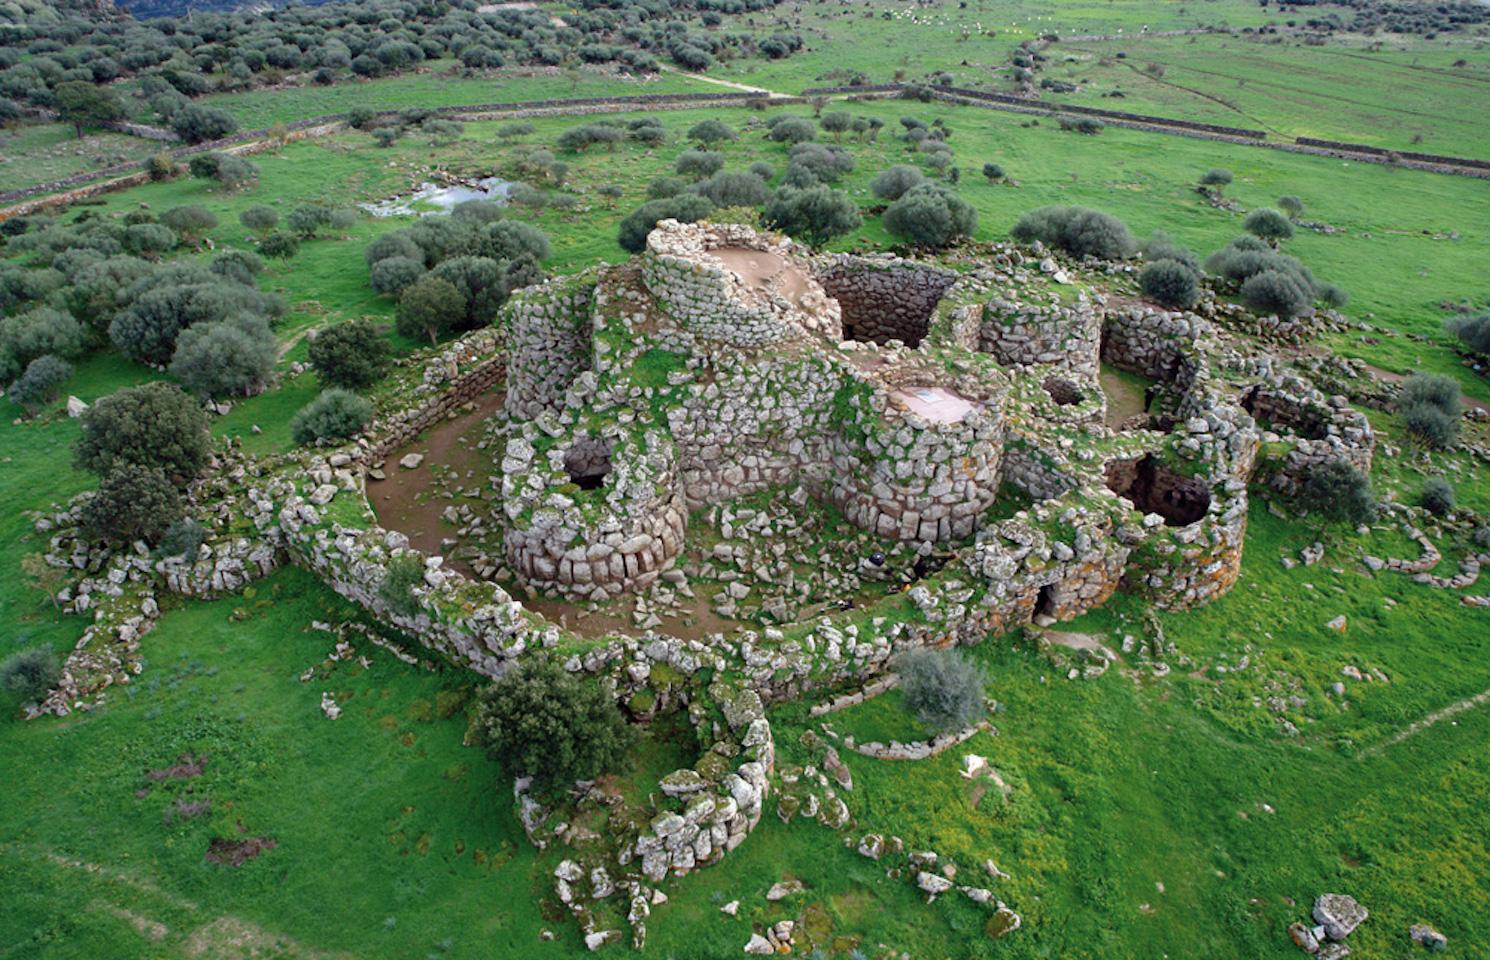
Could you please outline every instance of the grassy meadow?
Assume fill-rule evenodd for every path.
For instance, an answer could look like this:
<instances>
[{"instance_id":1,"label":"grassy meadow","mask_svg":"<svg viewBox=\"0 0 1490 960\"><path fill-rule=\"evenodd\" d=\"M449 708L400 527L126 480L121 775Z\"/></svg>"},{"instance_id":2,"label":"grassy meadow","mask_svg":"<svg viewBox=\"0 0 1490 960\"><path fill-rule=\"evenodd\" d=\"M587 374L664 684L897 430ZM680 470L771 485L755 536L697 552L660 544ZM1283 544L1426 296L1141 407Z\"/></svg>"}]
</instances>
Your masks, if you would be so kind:
<instances>
[{"instance_id":1,"label":"grassy meadow","mask_svg":"<svg viewBox=\"0 0 1490 960\"><path fill-rule=\"evenodd\" d=\"M1373 914L1350 942L1358 957L1412 957L1408 926L1430 921L1448 936L1451 956L1490 957L1490 711L1476 708L1416 729L1414 723L1490 688L1487 612L1394 573L1369 574L1359 556L1416 556L1416 546L1391 524L1332 538L1318 566L1284 568L1318 533L1311 524L1280 519L1255 497L1241 581L1227 597L1197 612L1158 614L1175 669L1160 677L1127 658L1098 681L1074 681L1019 634L976 647L1001 710L988 732L930 762L897 764L842 751L856 784L847 799L858 824L841 834L772 815L722 864L665 886L669 901L653 909L646 955L683 960L738 956L755 923L801 917L804 939L833 958L1296 958L1284 929L1325 890L1354 894ZM0 767L8 772L7 813L0 821L0 958L565 957L584 951L576 925L547 901L547 867L522 837L506 773L463 742L471 677L429 661L410 667L353 632L346 637L370 665L327 659L337 639L311 622L361 623L360 615L305 572L288 568L231 598L177 605L143 641L145 671L98 711L32 722L0 717ZM1022 212L1050 202L1095 206L1123 218L1140 237L1160 228L1205 255L1241 233L1241 215L1214 208L1192 187L1201 172L1221 165L1237 175L1227 194L1249 210L1295 193L1335 234L1301 231L1284 248L1353 296L1346 313L1389 332L1334 336L1320 346L1403 374L1426 369L1456 375L1470 397L1490 401L1490 386L1459 364L1441 330L1443 301L1484 301L1490 230L1486 182L1116 129L1086 138L995 110L893 101L843 107L886 121L878 143L843 142L858 164L841 182L866 212L864 226L833 249L888 246L868 183L889 164L916 161L896 135L902 114L946 122L981 241L1001 239ZM869 7L809 4L800 15L814 49L780 64L721 65L718 76L795 90L849 60L876 79L965 60L993 75L1016 40L1046 31L1108 33L1264 23L1270 12L1246 2L996 5L976 0L893 10L929 19L923 45ZM579 119L540 119L524 144L500 143L496 123L472 123L452 146L410 136L383 150L355 131L258 155L259 186L233 195L188 177L107 196L80 209L108 216L198 202L216 212L215 248L253 246L237 215L252 204L359 203L394 197L439 171L514 178L523 146L550 145ZM0 655L38 643L68 651L87 619L60 615L18 573L23 556L46 547L25 513L61 502L93 481L69 465L77 427L56 404L34 421L0 398ZM764 114L741 109L657 112L671 136L667 145L565 154L572 207L513 212L549 233L556 274L623 257L615 227L677 159L689 125L716 116L743 131L725 150L730 171L762 160L783 171L786 149L762 139ZM1129 60L1175 57L1165 79L1214 94L1245 76L1237 104L1282 129L1337 137L1370 120L1392 88L1428 91L1438 59L1349 85L1349 57L1397 55L1258 48L1336 77L1313 98L1281 101L1235 38L1171 39ZM213 97L249 127L337 109L629 92L632 85L570 76L457 80L413 78ZM346 234L311 240L259 278L288 299L282 367L304 356L304 331L355 316L390 322L393 303L368 289L362 251L371 238L408 221L365 217ZM912 884L853 852L850 841L874 830L950 856L1024 916L1023 929L997 941L984 932L985 914L952 897L927 906ZM288 418L319 389L306 373L214 420L214 430L264 454L289 449ZM1410 501L1428 472L1449 472L1466 507L1490 510L1485 464L1460 454L1377 456L1377 486ZM1120 64L1101 65L1106 43L1077 46L1092 82L1146 91L1116 105L1145 110L1171 97L1176 116L1235 123ZM865 740L923 735L892 694L826 718L835 731ZM1472 117L1429 103L1421 131L1405 119L1369 132L1388 139L1426 130L1424 148L1462 153L1475 143ZM63 391L89 401L158 374L103 352L83 362ZM1121 597L1068 627L1100 635L1113 649L1152 630L1137 602ZM206 861L209 837L236 834L277 844L237 868ZM820 722L795 703L771 712L783 755ZM959 773L964 752L986 756L1010 789L978 793ZM997 15L996 36L948 40L960 20ZM766 889L789 876L808 887L790 906L766 903ZM1387 676L1332 693L1347 665ZM1384 443L1405 443L1396 416L1371 414ZM200 776L151 778L186 758L205 759ZM644 89L715 89L671 74ZM1001 163L1012 183L986 183L982 163ZM323 691L344 708L334 723L320 713ZM1353 104L1331 116L1321 106L1337 94ZM613 205L596 191L608 183L624 189ZM1450 570L1463 545L1441 543ZM988 881L984 859L1009 875Z\"/></svg>"}]
</instances>

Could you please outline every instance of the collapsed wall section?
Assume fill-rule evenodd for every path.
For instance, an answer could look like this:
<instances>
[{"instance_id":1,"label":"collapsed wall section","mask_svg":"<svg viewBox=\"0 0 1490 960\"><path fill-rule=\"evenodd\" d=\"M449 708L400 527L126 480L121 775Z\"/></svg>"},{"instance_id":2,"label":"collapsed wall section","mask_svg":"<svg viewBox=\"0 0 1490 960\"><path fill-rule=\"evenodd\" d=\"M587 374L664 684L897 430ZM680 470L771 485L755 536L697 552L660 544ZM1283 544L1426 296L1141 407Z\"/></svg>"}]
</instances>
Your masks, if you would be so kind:
<instances>
[{"instance_id":1,"label":"collapsed wall section","mask_svg":"<svg viewBox=\"0 0 1490 960\"><path fill-rule=\"evenodd\" d=\"M1280 445L1270 445L1264 468L1269 485L1286 494L1296 494L1304 480L1313 469L1328 462L1342 461L1369 475L1374 455L1375 437L1368 418L1362 413L1351 408L1344 397L1327 397L1298 377L1271 378L1249 388L1241 396L1241 406L1260 421L1263 426L1282 435Z\"/></svg>"}]
</instances>

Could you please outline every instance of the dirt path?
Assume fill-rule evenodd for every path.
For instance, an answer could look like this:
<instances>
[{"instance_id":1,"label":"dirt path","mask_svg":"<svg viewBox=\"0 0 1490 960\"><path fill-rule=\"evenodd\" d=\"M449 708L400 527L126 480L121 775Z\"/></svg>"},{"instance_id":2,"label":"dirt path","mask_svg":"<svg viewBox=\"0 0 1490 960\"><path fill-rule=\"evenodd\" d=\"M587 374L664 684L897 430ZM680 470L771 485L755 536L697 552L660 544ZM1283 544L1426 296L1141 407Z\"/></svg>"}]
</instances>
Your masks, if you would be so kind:
<instances>
[{"instance_id":1,"label":"dirt path","mask_svg":"<svg viewBox=\"0 0 1490 960\"><path fill-rule=\"evenodd\" d=\"M659 69L663 72L669 73L705 83L724 87L744 92L764 95L770 98L784 98L792 95L764 88L680 70L662 64Z\"/></svg>"},{"instance_id":2,"label":"dirt path","mask_svg":"<svg viewBox=\"0 0 1490 960\"><path fill-rule=\"evenodd\" d=\"M1414 722L1390 737L1362 751L1358 758L1363 760L1376 755L1439 723L1486 703L1490 701L1490 688L1477 694L1444 707Z\"/></svg>"}]
</instances>

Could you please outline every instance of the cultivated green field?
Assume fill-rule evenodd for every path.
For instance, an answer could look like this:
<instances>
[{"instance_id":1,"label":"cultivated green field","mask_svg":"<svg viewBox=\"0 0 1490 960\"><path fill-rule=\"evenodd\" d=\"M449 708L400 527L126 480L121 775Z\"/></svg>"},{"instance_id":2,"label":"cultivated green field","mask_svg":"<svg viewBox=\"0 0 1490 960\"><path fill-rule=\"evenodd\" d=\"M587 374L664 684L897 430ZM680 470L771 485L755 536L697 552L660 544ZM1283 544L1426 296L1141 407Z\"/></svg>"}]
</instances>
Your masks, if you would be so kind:
<instances>
[{"instance_id":1,"label":"cultivated green field","mask_svg":"<svg viewBox=\"0 0 1490 960\"><path fill-rule=\"evenodd\" d=\"M802 818L786 826L772 815L723 863L664 886L670 900L652 910L646 956L687 960L737 956L754 923L804 916L804 938L825 956L883 958L1286 958L1300 956L1284 931L1322 891L1350 892L1373 912L1350 942L1356 957L1414 957L1408 926L1429 921L1449 937L1449 956L1490 957L1490 674L1490 612L1395 573L1369 573L1360 556L1416 557L1418 547L1392 523L1330 536L1320 564L1285 568L1320 532L1312 522L1281 517L1254 497L1241 579L1230 595L1198 612L1156 614L1126 596L1064 628L1101 635L1114 650L1159 628L1176 649L1167 677L1119 665L1096 681L1068 681L1063 666L1018 633L974 648L989 671L995 729L932 761L896 764L846 752L857 828L839 835ZM514 813L510 775L464 742L473 677L424 656L412 667L353 631L345 636L371 666L328 658L338 638L312 622L375 626L309 574L290 567L230 598L178 604L143 641L145 670L98 711L32 721L0 717L0 769L7 771L6 812L0 819L0 958L563 957L584 951L577 925L544 897L550 884ZM1205 256L1240 233L1242 214L1215 208L1193 188L1201 172L1225 166L1237 177L1225 193L1247 210L1294 193L1332 233L1302 230L1284 248L1353 296L1344 313L1381 329L1332 335L1313 346L1400 373L1450 373L1473 401L1490 402L1490 382L1461 364L1442 328L1445 301L1485 305L1490 222L1487 181L1117 129L1085 138L1015 114L935 103L884 101L830 105L886 121L878 142L843 141L857 165L840 183L864 210L864 226L833 249L882 249L890 244L868 183L889 164L918 161L897 136L903 114L946 123L962 177L957 189L980 213L976 240L1002 240L1020 213L1050 202L1091 205L1123 218L1140 237L1161 229ZM1307 134L1486 157L1485 53L1458 69L1462 42L1401 41L1407 49L1315 48L1209 36L1060 43L1045 75L1082 80L1075 102ZM733 109L658 112L670 142L572 154L552 147L561 131L587 119L543 118L520 144L499 141L496 123L470 123L458 143L437 147L413 133L386 150L354 131L255 155L261 183L237 195L188 177L108 195L70 211L109 216L199 202L218 215L215 249L253 245L236 215L250 205L355 204L400 195L438 171L517 179L520 150L547 145L568 165L570 206L516 211L553 240L552 274L624 259L615 229L687 147L682 132L715 116L743 133L724 148L731 171L761 160L783 171L786 149L763 139L765 112ZM811 37L808 51L785 61L722 63L711 75L792 92L851 67L879 81L945 67L967 81L1007 90L1007 51L1026 36L1262 25L1273 12L1241 2L814 5L777 10ZM70 464L78 427L56 402L34 420L0 397L0 655L41 644L66 655L88 620L59 614L19 573L22 558L47 546L31 520L94 482ZM247 128L337 110L720 88L672 73L644 85L585 73L459 78L435 72L377 81L213 96ZM409 221L365 217L348 232L311 241L259 278L289 301L280 367L305 358L305 331L357 316L389 325L394 304L367 287L366 242ZM874 829L973 866L990 859L1009 877L989 883L1025 920L1018 933L995 941L983 929L987 914L954 897L932 903L844 843ZM1414 503L1425 475L1449 474L1464 508L1490 512L1490 468L1467 453L1412 453L1397 415L1370 412L1382 444L1408 451L1375 459L1377 490ZM319 390L306 373L213 419L214 431L262 454L290 449L289 418ZM864 740L925 735L891 694L829 717L835 730ZM160 374L103 351L82 362L62 393L90 401ZM7 134L5 152L54 158L46 177L11 157L0 167L1 187L61 176L68 153L52 125ZM203 860L211 836L273 836L277 846L237 868ZM1010 788L976 796L959 773L963 752L986 755ZM796 703L770 715L784 758L818 721ZM789 908L764 901L769 886L791 876L808 888ZM205 757L200 777L152 779L150 773ZM1346 666L1386 676L1330 692ZM1452 573L1467 545L1442 537L1443 573ZM654 766L681 748L662 741L640 751ZM211 799L211 817L182 818L180 804ZM1012 182L986 183L983 163L1000 163ZM320 713L323 691L344 707L336 723ZM400 356L419 346L388 332Z\"/></svg>"}]
</instances>

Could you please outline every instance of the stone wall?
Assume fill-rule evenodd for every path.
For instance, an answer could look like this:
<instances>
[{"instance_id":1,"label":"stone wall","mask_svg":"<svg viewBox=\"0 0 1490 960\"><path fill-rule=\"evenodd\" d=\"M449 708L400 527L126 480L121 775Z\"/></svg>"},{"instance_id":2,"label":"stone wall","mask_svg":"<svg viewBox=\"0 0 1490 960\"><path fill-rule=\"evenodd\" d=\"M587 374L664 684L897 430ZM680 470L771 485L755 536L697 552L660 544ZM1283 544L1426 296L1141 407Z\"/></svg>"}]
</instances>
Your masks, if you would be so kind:
<instances>
[{"instance_id":1,"label":"stone wall","mask_svg":"<svg viewBox=\"0 0 1490 960\"><path fill-rule=\"evenodd\" d=\"M505 308L508 342L506 410L514 416L531 419L562 404L565 391L579 373L591 366L595 276L588 272L572 278L551 281L526 289L514 297Z\"/></svg>"},{"instance_id":2,"label":"stone wall","mask_svg":"<svg viewBox=\"0 0 1490 960\"><path fill-rule=\"evenodd\" d=\"M789 271L796 271L795 246L790 239L763 234L742 225L681 224L666 219L649 236L643 258L643 274L647 288L673 318L687 330L703 338L746 348L760 348L810 332L837 341L843 337L839 308L808 275L773 274L757 284L725 264L715 251L754 251L785 262Z\"/></svg>"},{"instance_id":3,"label":"stone wall","mask_svg":"<svg viewBox=\"0 0 1490 960\"><path fill-rule=\"evenodd\" d=\"M1247 389L1241 397L1240 405L1278 435L1266 439L1284 441L1270 447L1264 465L1269 485L1286 494L1295 494L1310 471L1318 465L1336 460L1343 461L1369 475L1374 454L1375 438L1368 417L1350 407L1346 397L1326 397L1299 377L1272 378Z\"/></svg>"},{"instance_id":4,"label":"stone wall","mask_svg":"<svg viewBox=\"0 0 1490 960\"><path fill-rule=\"evenodd\" d=\"M892 401L882 391L854 407L854 419L834 438L830 496L852 523L888 538L929 543L943 543L970 535L997 495L1004 432L1001 383L997 382L978 384L966 381L954 384L976 404L962 420L952 423L931 421Z\"/></svg>"},{"instance_id":5,"label":"stone wall","mask_svg":"<svg viewBox=\"0 0 1490 960\"><path fill-rule=\"evenodd\" d=\"M840 254L820 259L814 266L814 276L825 292L840 306L844 338L884 345L893 339L912 347L918 347L927 334L939 301L957 279L957 274L952 271L886 255L873 257Z\"/></svg>"},{"instance_id":6,"label":"stone wall","mask_svg":"<svg viewBox=\"0 0 1490 960\"><path fill-rule=\"evenodd\" d=\"M1172 386L1178 392L1186 391L1197 370L1197 361L1194 355L1197 342L1211 331L1208 322L1192 314L1170 312L1139 305L1109 305L1103 317L1101 336L1101 359L1117 367Z\"/></svg>"},{"instance_id":7,"label":"stone wall","mask_svg":"<svg viewBox=\"0 0 1490 960\"><path fill-rule=\"evenodd\" d=\"M977 337L976 348L990 354L1002 364L1014 367L1024 367L1039 364L1053 365L1094 380L1099 373L1099 351L1102 329L1102 314L1083 292L1074 305L1046 304L1010 301L996 296L983 306Z\"/></svg>"},{"instance_id":8,"label":"stone wall","mask_svg":"<svg viewBox=\"0 0 1490 960\"><path fill-rule=\"evenodd\" d=\"M656 432L600 438L580 429L541 453L528 436L509 439L502 462L503 487L502 507L508 519L504 543L510 567L526 586L547 593L597 600L650 586L672 563L683 547L687 516L677 476L677 459L672 442ZM597 452L597 440L605 446L603 459Z\"/></svg>"}]
</instances>

